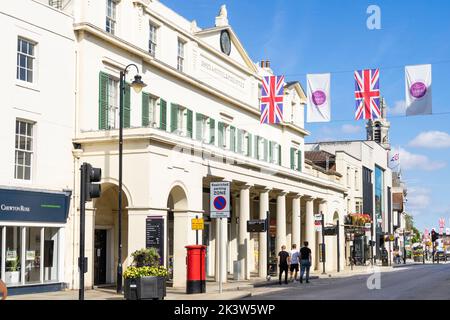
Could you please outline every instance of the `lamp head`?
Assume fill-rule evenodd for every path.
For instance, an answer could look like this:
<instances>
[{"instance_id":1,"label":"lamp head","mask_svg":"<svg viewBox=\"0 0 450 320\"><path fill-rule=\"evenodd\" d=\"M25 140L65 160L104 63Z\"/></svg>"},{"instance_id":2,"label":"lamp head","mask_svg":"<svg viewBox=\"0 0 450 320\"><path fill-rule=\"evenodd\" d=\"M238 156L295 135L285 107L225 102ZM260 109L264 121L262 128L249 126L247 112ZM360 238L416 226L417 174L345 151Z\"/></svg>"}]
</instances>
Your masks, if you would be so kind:
<instances>
[{"instance_id":1,"label":"lamp head","mask_svg":"<svg viewBox=\"0 0 450 320\"><path fill-rule=\"evenodd\" d=\"M139 94L142 90L143 88L147 86L142 80L142 77L140 75L136 75L134 78L133 83L132 81L131 86L135 91L135 92Z\"/></svg>"}]
</instances>

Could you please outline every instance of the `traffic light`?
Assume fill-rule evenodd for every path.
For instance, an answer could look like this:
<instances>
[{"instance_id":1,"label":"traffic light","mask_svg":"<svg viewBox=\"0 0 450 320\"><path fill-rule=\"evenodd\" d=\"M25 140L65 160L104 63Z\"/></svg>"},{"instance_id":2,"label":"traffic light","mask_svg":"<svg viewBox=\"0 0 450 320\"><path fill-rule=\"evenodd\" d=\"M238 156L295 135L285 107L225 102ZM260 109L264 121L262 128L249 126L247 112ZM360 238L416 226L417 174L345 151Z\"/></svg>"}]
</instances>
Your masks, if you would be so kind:
<instances>
[{"instance_id":1,"label":"traffic light","mask_svg":"<svg viewBox=\"0 0 450 320\"><path fill-rule=\"evenodd\" d=\"M90 201L94 198L99 198L101 194L101 184L95 183L96 182L100 182L101 180L101 169L99 168L93 168L92 165L88 164L89 163L84 163L85 175L85 199L86 201Z\"/></svg>"},{"instance_id":2,"label":"traffic light","mask_svg":"<svg viewBox=\"0 0 450 320\"><path fill-rule=\"evenodd\" d=\"M431 238L432 242L435 242L437 239L437 234L435 230L432 230L431 233Z\"/></svg>"}]
</instances>

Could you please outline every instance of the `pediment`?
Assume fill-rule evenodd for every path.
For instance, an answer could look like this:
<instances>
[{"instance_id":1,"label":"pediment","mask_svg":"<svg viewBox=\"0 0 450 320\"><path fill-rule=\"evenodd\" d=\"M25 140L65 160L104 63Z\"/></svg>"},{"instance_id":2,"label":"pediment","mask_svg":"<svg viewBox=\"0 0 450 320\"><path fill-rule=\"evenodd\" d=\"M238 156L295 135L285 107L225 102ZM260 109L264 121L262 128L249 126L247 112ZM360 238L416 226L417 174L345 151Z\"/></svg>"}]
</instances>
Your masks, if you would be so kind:
<instances>
[{"instance_id":1,"label":"pediment","mask_svg":"<svg viewBox=\"0 0 450 320\"><path fill-rule=\"evenodd\" d=\"M226 54L222 52L220 41L221 33L225 30L227 30L230 36L231 44L231 48L229 58L242 66L247 68L249 72L256 73L257 69L253 62L248 55L239 39L236 34L230 26L224 26L220 27L216 27L208 29L205 29L195 33L195 36L202 40L205 43L221 54L227 56Z\"/></svg>"}]
</instances>

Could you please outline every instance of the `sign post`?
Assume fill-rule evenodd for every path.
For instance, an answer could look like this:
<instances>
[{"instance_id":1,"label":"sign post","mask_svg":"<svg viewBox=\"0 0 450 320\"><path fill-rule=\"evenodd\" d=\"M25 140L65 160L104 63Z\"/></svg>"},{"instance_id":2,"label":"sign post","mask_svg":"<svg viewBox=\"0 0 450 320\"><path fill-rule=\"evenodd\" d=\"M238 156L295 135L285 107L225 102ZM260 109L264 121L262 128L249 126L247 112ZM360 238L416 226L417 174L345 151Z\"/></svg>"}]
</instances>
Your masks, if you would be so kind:
<instances>
[{"instance_id":1,"label":"sign post","mask_svg":"<svg viewBox=\"0 0 450 320\"><path fill-rule=\"evenodd\" d=\"M218 241L219 249L219 293L222 293L222 263L223 265L222 256L222 218L229 218L230 214L230 182L210 182L210 217L213 218L219 219Z\"/></svg>"},{"instance_id":2,"label":"sign post","mask_svg":"<svg viewBox=\"0 0 450 320\"><path fill-rule=\"evenodd\" d=\"M321 217L321 224L322 242L322 246L321 251L322 249L323 266L323 270L322 274L326 274L325 269L325 264L326 260L325 253L325 241L324 224L324 216L323 212L320 213Z\"/></svg>"}]
</instances>

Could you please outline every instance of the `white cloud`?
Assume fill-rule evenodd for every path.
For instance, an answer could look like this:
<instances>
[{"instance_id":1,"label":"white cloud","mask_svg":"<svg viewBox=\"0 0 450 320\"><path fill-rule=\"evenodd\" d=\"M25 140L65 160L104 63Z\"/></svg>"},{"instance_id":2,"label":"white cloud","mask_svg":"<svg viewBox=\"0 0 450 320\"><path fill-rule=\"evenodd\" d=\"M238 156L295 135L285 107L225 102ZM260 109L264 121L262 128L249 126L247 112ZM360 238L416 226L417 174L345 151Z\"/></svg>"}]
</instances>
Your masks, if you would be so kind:
<instances>
[{"instance_id":1,"label":"white cloud","mask_svg":"<svg viewBox=\"0 0 450 320\"><path fill-rule=\"evenodd\" d=\"M409 143L410 146L416 147L431 148L435 149L444 148L450 148L450 136L448 133L439 131L428 131L426 132L422 132L411 141Z\"/></svg>"},{"instance_id":2,"label":"white cloud","mask_svg":"<svg viewBox=\"0 0 450 320\"><path fill-rule=\"evenodd\" d=\"M362 130L361 126L348 124L346 124L341 127L342 132L349 134L353 134L358 133Z\"/></svg>"},{"instance_id":3,"label":"white cloud","mask_svg":"<svg viewBox=\"0 0 450 320\"><path fill-rule=\"evenodd\" d=\"M430 160L427 156L418 154L414 154L400 147L400 160L401 168L405 170L417 169L421 170L430 171L441 169L445 167L446 163L442 161L436 161Z\"/></svg>"},{"instance_id":4,"label":"white cloud","mask_svg":"<svg viewBox=\"0 0 450 320\"><path fill-rule=\"evenodd\" d=\"M399 101L396 101L394 107L392 108L388 107L388 116L389 114L394 115L405 115L406 111L406 102L403 100Z\"/></svg>"},{"instance_id":5,"label":"white cloud","mask_svg":"<svg viewBox=\"0 0 450 320\"><path fill-rule=\"evenodd\" d=\"M417 211L420 209L424 209L428 207L430 205L431 201L430 194L431 194L431 190L426 188L418 187L414 188L408 188L408 194L407 198L408 200L407 204L408 208L412 211Z\"/></svg>"}]
</instances>

